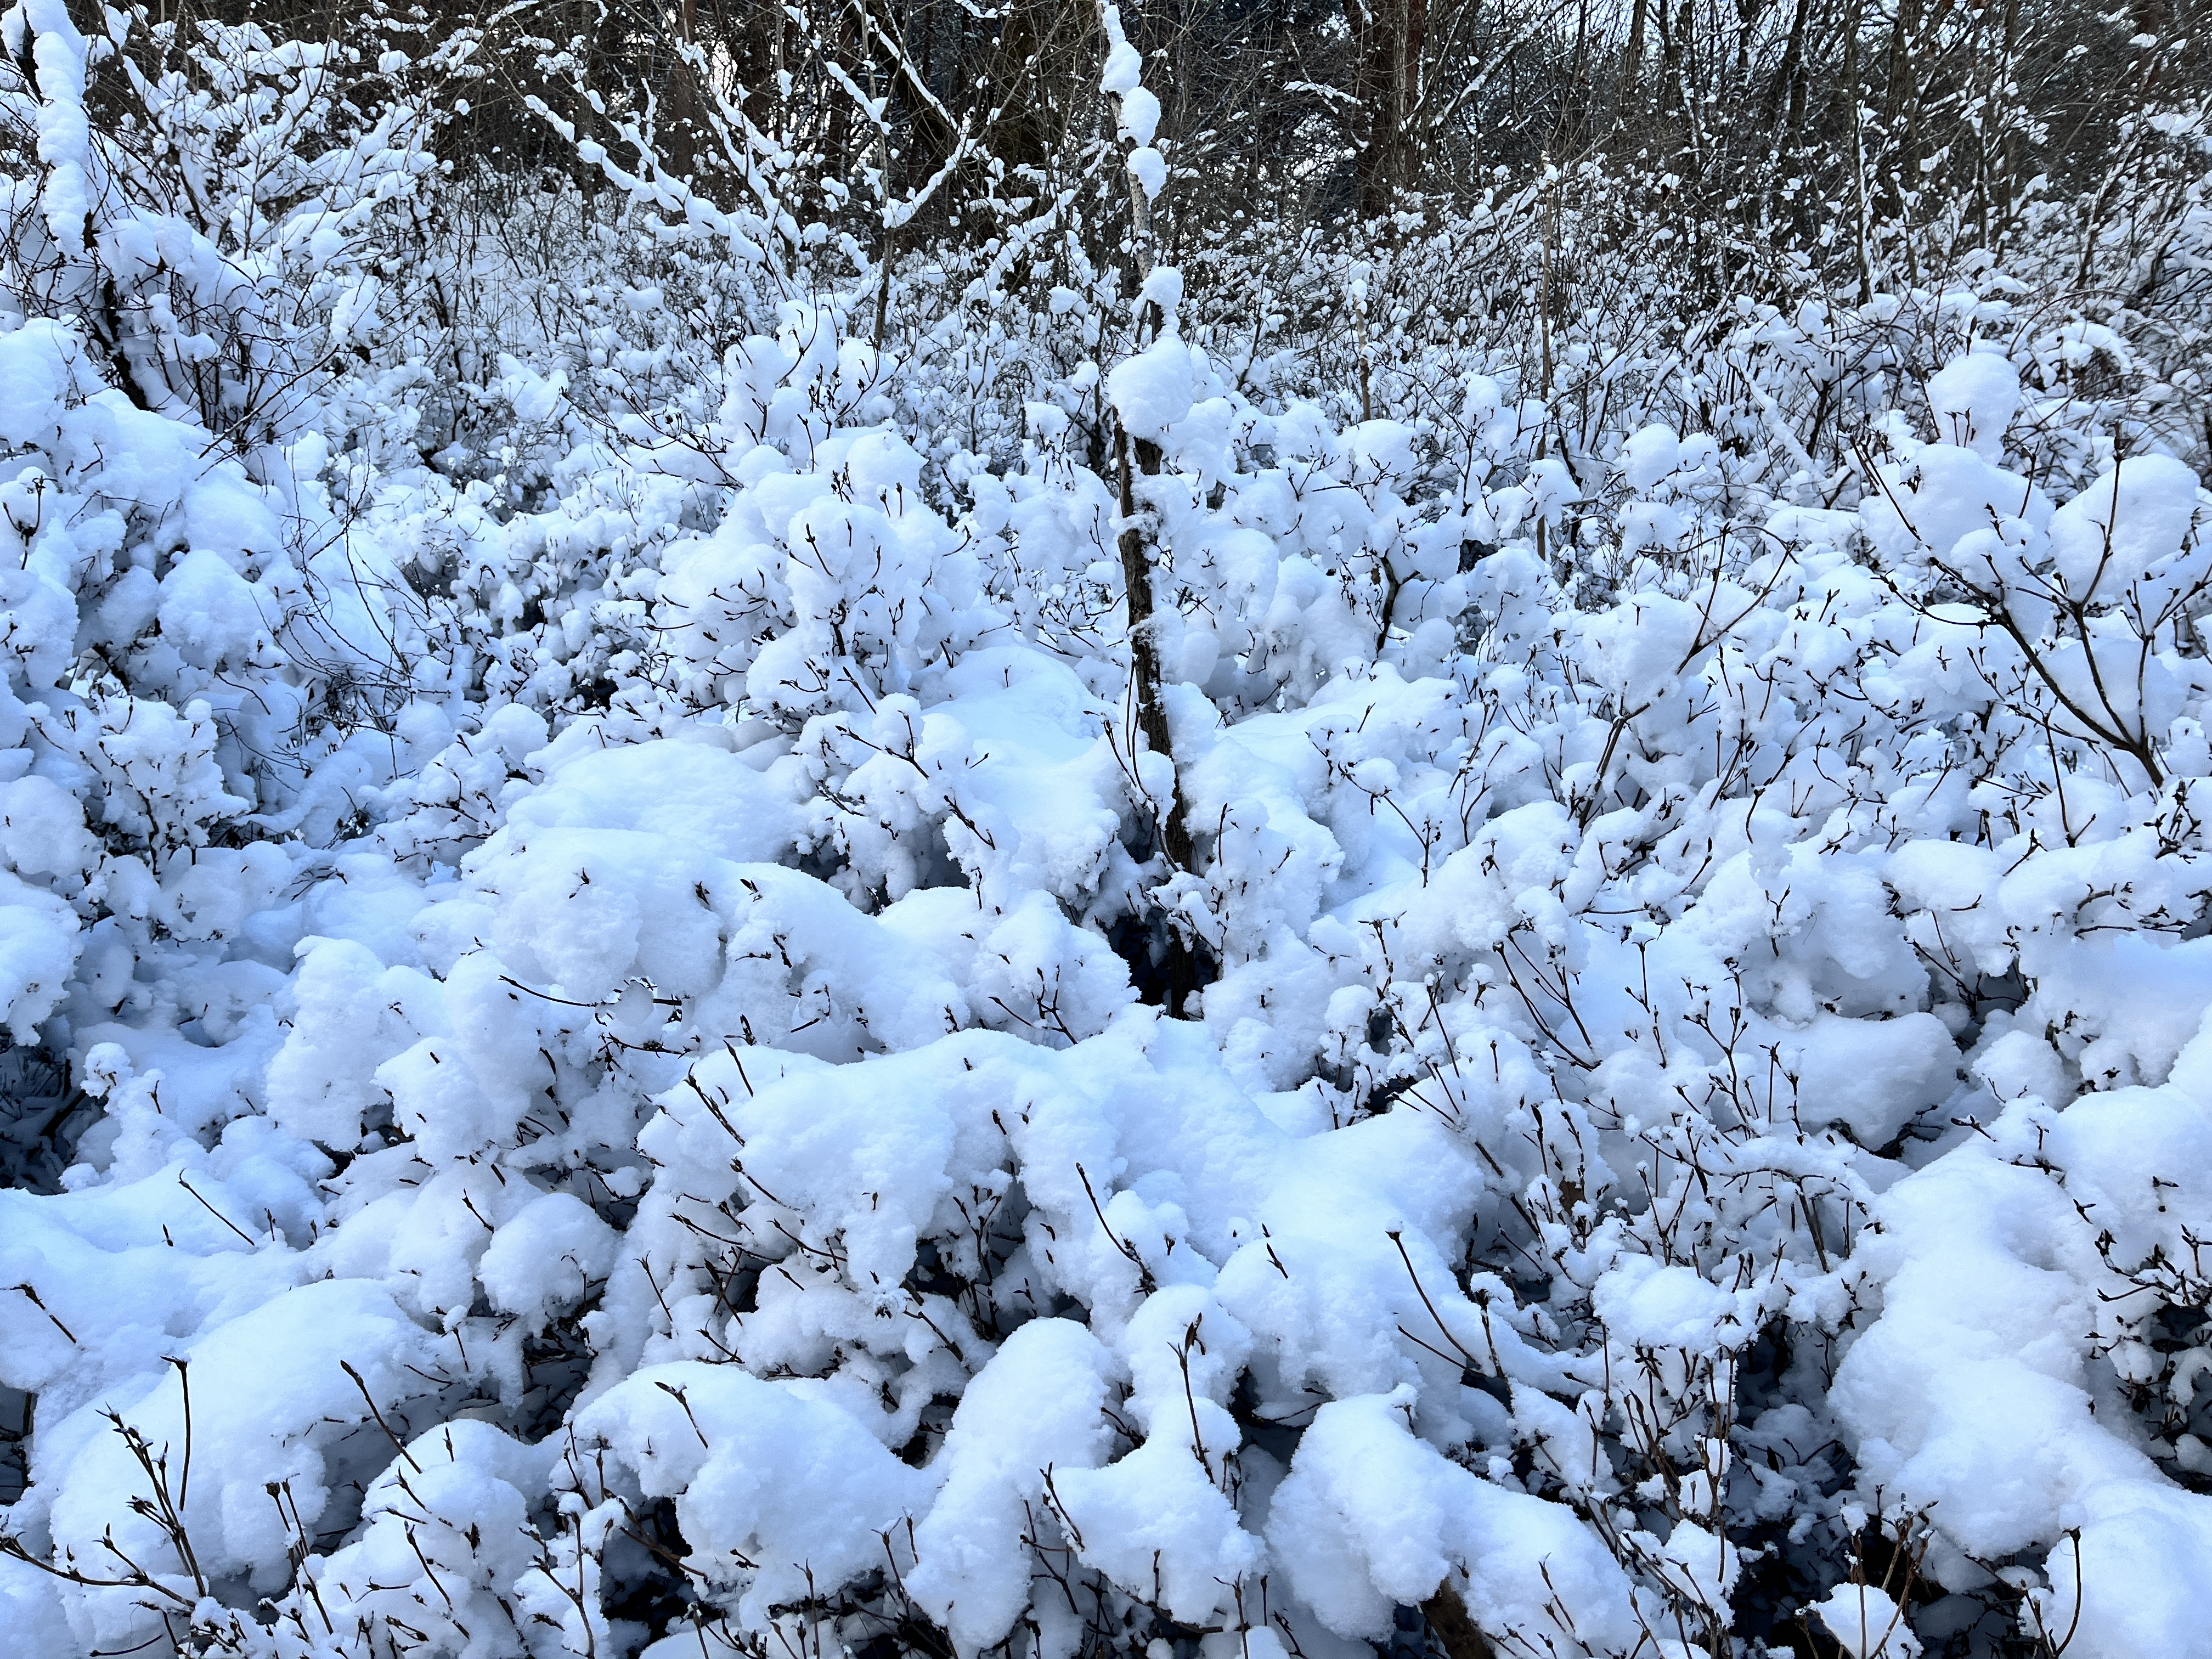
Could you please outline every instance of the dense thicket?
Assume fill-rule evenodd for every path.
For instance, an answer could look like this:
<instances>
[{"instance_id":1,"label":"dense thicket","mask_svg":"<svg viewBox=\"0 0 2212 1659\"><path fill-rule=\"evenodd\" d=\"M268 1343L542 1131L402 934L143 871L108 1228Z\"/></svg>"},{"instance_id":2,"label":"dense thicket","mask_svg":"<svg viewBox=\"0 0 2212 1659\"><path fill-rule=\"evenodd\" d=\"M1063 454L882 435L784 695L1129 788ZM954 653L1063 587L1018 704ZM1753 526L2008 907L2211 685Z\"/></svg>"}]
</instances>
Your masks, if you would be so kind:
<instances>
[{"instance_id":1,"label":"dense thicket","mask_svg":"<svg viewBox=\"0 0 2212 1659\"><path fill-rule=\"evenodd\" d=\"M113 8L16 0L0 14L0 1631L26 1655L1113 1659L2197 1654L2211 1630L2212 885L2200 796L2211 776L2212 19L2190 0L2100 13L2059 0L1150 5L1031 3Z\"/></svg>"}]
</instances>

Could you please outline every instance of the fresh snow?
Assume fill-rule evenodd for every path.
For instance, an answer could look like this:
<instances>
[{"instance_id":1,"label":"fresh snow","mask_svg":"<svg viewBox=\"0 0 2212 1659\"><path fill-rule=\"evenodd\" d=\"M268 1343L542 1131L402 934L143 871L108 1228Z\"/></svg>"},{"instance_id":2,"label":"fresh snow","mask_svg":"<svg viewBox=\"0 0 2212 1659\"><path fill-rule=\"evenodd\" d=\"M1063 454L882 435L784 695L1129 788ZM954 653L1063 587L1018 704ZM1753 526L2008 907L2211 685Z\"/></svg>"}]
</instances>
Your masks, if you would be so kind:
<instances>
[{"instance_id":1,"label":"fresh snow","mask_svg":"<svg viewBox=\"0 0 2212 1659\"><path fill-rule=\"evenodd\" d=\"M408 377L319 356L348 339L400 362L406 324L365 249L433 173L401 108L240 198L269 234L244 264L116 182L137 161L88 125L88 44L58 0L8 9L5 112L37 137L9 186L47 288L0 318L0 1015L11 1044L66 1066L77 1116L56 1168L0 1191L0 1383L35 1401L27 1488L0 1519L0 1631L25 1659L153 1650L283 1659L856 1653L886 1634L929 1654L1359 1659L1447 1595L1500 1655L1778 1652L1785 1624L1857 1659L2033 1644L2079 1659L2203 1653L2212 1628L2212 941L2206 933L2212 492L2061 383L2059 325L1972 294L1917 296L1972 325L1868 408L1856 476L1769 461L1669 394L1563 458L1544 390L1445 362L1419 412L1265 387L1208 344L1176 267L1157 267L1092 360L1044 382L994 459L945 444L867 323L876 282L794 299L774 216L715 210L607 161L608 184L666 235L760 277L750 325L653 421L607 410L607 361L517 345L485 368L517 482L452 477L397 441ZM191 330L150 301L127 349L98 337L100 261L269 330L235 396L306 388L250 433L184 396ZM1850 317L1743 310L1759 421L1827 397L1843 328L1886 328L1893 295ZM1102 81L1144 198L1164 188L1159 104L1111 8ZM1121 536L1145 545L1170 756L1140 735ZM1159 459L1125 479L1076 429L1106 415ZM627 285L604 337L660 325L659 290Z\"/></svg>"}]
</instances>

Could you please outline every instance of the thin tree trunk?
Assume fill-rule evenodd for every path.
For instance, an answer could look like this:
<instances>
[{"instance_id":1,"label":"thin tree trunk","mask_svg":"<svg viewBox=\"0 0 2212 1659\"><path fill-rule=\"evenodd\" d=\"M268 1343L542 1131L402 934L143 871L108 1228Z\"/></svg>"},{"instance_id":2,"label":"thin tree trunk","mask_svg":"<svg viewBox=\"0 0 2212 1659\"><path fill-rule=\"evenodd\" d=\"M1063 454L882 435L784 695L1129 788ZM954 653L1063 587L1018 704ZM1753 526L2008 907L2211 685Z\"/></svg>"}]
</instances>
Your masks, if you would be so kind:
<instances>
[{"instance_id":1,"label":"thin tree trunk","mask_svg":"<svg viewBox=\"0 0 2212 1659\"><path fill-rule=\"evenodd\" d=\"M1173 763L1174 754L1162 690L1162 672L1154 628L1153 550L1139 513L1135 477L1157 475L1164 465L1161 450L1149 440L1133 441L1116 416L1114 422L1119 503L1123 526L1116 540L1123 569L1131 655L1131 696L1138 727L1150 750ZM1139 288L1150 277L1154 256L1150 200L1142 183L1130 173L1127 185L1132 231L1131 249ZM1186 871L1192 864L1192 848L1179 782L1171 779L1170 797L1158 827L1162 848L1175 868ZM1177 984L1190 978L1188 954L1178 940L1170 968L1171 1013L1179 1012L1183 992ZM1149 305L1138 319L1139 337L1158 330L1160 319Z\"/></svg>"},{"instance_id":2,"label":"thin tree trunk","mask_svg":"<svg viewBox=\"0 0 2212 1659\"><path fill-rule=\"evenodd\" d=\"M1420 1606L1430 1629L1449 1659L1494 1659L1494 1650L1469 1615L1456 1589L1448 1582Z\"/></svg>"},{"instance_id":3,"label":"thin tree trunk","mask_svg":"<svg viewBox=\"0 0 2212 1659\"><path fill-rule=\"evenodd\" d=\"M1163 464L1158 447L1143 440L1133 444L1117 420L1115 438L1121 514L1125 525L1117 539L1125 581L1132 665L1132 695L1138 727L1151 750L1173 760L1173 747L1162 693L1162 676L1156 637L1152 547L1140 522L1134 483L1136 471L1156 477ZM1159 824L1162 847L1174 867L1187 871L1192 865L1192 847L1178 781L1170 785L1170 797ZM1132 447L1135 450L1136 469L1132 466Z\"/></svg>"},{"instance_id":4,"label":"thin tree trunk","mask_svg":"<svg viewBox=\"0 0 2212 1659\"><path fill-rule=\"evenodd\" d=\"M1634 0L1617 112L1619 117L1625 119L1630 113L1638 87L1645 46L1649 0Z\"/></svg>"}]
</instances>

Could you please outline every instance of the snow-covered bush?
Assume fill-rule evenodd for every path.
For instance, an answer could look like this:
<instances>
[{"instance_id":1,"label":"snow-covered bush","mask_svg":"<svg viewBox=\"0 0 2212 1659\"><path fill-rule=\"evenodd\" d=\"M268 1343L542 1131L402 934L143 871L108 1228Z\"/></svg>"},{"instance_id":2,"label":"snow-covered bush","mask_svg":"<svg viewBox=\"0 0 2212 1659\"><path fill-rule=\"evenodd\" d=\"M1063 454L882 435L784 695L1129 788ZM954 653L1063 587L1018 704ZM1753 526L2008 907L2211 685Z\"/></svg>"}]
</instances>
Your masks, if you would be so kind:
<instances>
[{"instance_id":1,"label":"snow-covered bush","mask_svg":"<svg viewBox=\"0 0 2212 1659\"><path fill-rule=\"evenodd\" d=\"M1370 249L1311 249L1303 294L1257 314L1234 247L1170 260L1146 216L1174 190L1145 59L1103 14L1091 183L914 273L880 259L922 204L872 183L878 246L798 220L803 161L744 98L712 94L727 191L665 166L651 107L599 106L600 141L531 94L597 186L538 179L526 198L559 252L459 235L468 195L434 153L483 40L459 29L414 58L112 11L95 38L57 0L20 0L0 18L10 233L0 264L0 1008L9 1052L68 1079L11 1117L0 1218L0 1384L31 1401L25 1486L0 1518L0 1605L12 1650L342 1659L647 1655L1358 1659L1368 1656L2190 1652L2212 1613L2212 953L2202 791L2212 775L2212 504L2150 350L2111 327L2014 303L2008 282L1729 305L1661 339L1642 312L1540 305L1541 343L1424 324L1400 301L1468 255L1549 261L1559 210L1538 191ZM1130 270L1097 258L1099 202L1127 218ZM1650 263L1617 276L1639 306L1675 293Z\"/></svg>"}]
</instances>

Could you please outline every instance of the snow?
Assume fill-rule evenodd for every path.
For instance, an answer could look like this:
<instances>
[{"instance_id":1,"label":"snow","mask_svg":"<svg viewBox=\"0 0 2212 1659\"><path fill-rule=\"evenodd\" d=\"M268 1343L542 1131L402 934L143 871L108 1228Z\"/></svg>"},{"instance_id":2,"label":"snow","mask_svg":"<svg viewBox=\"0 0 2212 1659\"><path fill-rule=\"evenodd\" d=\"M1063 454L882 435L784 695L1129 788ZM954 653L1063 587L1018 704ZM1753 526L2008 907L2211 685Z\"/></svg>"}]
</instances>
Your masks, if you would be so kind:
<instances>
[{"instance_id":1,"label":"snow","mask_svg":"<svg viewBox=\"0 0 2212 1659\"><path fill-rule=\"evenodd\" d=\"M477 1263L475 1274L494 1306L501 1311L538 1320L584 1299L593 1280L603 1280L613 1265L620 1237L586 1205L568 1193L540 1194L495 1228Z\"/></svg>"},{"instance_id":2,"label":"snow","mask_svg":"<svg viewBox=\"0 0 2212 1659\"><path fill-rule=\"evenodd\" d=\"M63 409L62 399L72 386L75 362L82 349L71 331L49 319L31 319L0 338L0 436L12 446L25 447L48 437L58 428Z\"/></svg>"},{"instance_id":3,"label":"snow","mask_svg":"<svg viewBox=\"0 0 2212 1659\"><path fill-rule=\"evenodd\" d=\"M249 666L276 666L268 617L264 616L254 586L240 577L222 554L201 548L178 560L161 585L161 602L156 615L162 634L192 665L213 671Z\"/></svg>"},{"instance_id":4,"label":"snow","mask_svg":"<svg viewBox=\"0 0 2212 1659\"><path fill-rule=\"evenodd\" d=\"M1957 357L1929 379L1926 390L1940 439L1972 449L1986 460L2002 460L2005 430L2021 404L2021 384L2018 372L2006 357L1995 351L1976 351Z\"/></svg>"},{"instance_id":5,"label":"snow","mask_svg":"<svg viewBox=\"0 0 2212 1659\"><path fill-rule=\"evenodd\" d=\"M1156 441L1191 412L1197 380L1189 349L1174 332L1168 332L1115 368L1107 378L1107 392L1125 427L1134 436Z\"/></svg>"},{"instance_id":6,"label":"snow","mask_svg":"<svg viewBox=\"0 0 2212 1659\"><path fill-rule=\"evenodd\" d=\"M869 1569L884 1551L884 1536L921 1507L929 1476L901 1462L818 1387L804 1379L785 1383L763 1382L734 1367L689 1362L642 1368L579 1414L578 1431L605 1443L609 1460L635 1471L641 1490L649 1498L673 1497L687 1537L710 1559L760 1563L738 1616L757 1623L769 1606L803 1595L810 1576L836 1583Z\"/></svg>"},{"instance_id":7,"label":"snow","mask_svg":"<svg viewBox=\"0 0 2212 1659\"><path fill-rule=\"evenodd\" d=\"M37 1028L64 997L77 956L79 922L67 904L52 894L27 884L13 874L0 873L0 990L5 993L10 1032L18 1042L34 1042Z\"/></svg>"},{"instance_id":8,"label":"snow","mask_svg":"<svg viewBox=\"0 0 2212 1659\"><path fill-rule=\"evenodd\" d=\"M2050 530L2051 554L2057 574L2073 593L2082 596L2115 592L2159 569L2184 552L2196 526L2209 517L2200 505L2197 478L2188 469L2169 457L2154 455L2126 459L2053 514Z\"/></svg>"},{"instance_id":9,"label":"snow","mask_svg":"<svg viewBox=\"0 0 2212 1659\"><path fill-rule=\"evenodd\" d=\"M1051 1475L1097 1467L1108 1455L1113 1437L1103 1409L1110 1399L1115 1366L1111 1353L1084 1326L1068 1320L1044 1318L1020 1327L980 1370L961 1397L939 1457L943 1483L913 1536L915 1565L906 1574L906 1590L965 1650L981 1650L1004 1639L1030 1603L1029 1566L1019 1541L1038 1513Z\"/></svg>"},{"instance_id":10,"label":"snow","mask_svg":"<svg viewBox=\"0 0 2212 1659\"><path fill-rule=\"evenodd\" d=\"M576 265L438 339L403 271L449 190L418 107L337 99L325 51L210 23L191 80L146 84L184 161L109 132L88 77L140 63L46 0L7 9L0 117L19 137L0 310L0 1001L9 1112L0 1163L0 1385L35 1396L25 1490L0 1516L0 1620L27 1659L168 1648L264 1659L947 1652L971 1659L1352 1659L1463 1613L1501 1655L1755 1654L1800 1626L1847 1655L2200 1653L2211 1625L2212 970L2202 793L2212 775L2212 500L2173 434L2082 390L2128 341L1968 292L1723 310L1706 344L1605 356L1603 397L1390 321L1393 249L1313 258L1314 320L1237 315L1213 247L1132 274L1089 261L1077 191L954 270L941 316L837 222L801 224L780 151L719 206L623 143L575 144L620 219L561 245ZM1201 180L1115 9L1103 7L1089 182L1122 213ZM474 37L378 70L459 84ZM1156 601L1147 653L1130 640L1126 537ZM511 250L466 266L468 307L499 307ZM189 171L214 205L157 196Z\"/></svg>"},{"instance_id":11,"label":"snow","mask_svg":"<svg viewBox=\"0 0 2212 1659\"><path fill-rule=\"evenodd\" d=\"M1165 189L1168 176L1166 162L1160 151L1147 143L1130 152L1126 164L1130 175L1142 188L1147 199L1157 199ZM1145 119L1133 122L1127 112L1130 101L1139 95L1133 94L1124 100L1124 125L1133 135L1150 126L1157 120L1157 110L1146 112Z\"/></svg>"},{"instance_id":12,"label":"snow","mask_svg":"<svg viewBox=\"0 0 2212 1659\"><path fill-rule=\"evenodd\" d=\"M1850 1659L1875 1659L1886 1654L1894 1659L1914 1659L1923 1650L1896 1601L1879 1587L1862 1584L1838 1584L1827 1600L1814 1604L1811 1610Z\"/></svg>"},{"instance_id":13,"label":"snow","mask_svg":"<svg viewBox=\"0 0 2212 1659\"><path fill-rule=\"evenodd\" d=\"M1482 1628L1537 1649L1573 1639L1598 1652L1632 1646L1634 1626L1626 1577L1565 1507L1492 1486L1447 1460L1405 1427L1410 1389L1340 1399L1322 1407L1304 1437L1289 1477L1275 1494L1268 1528L1292 1584L1325 1626L1340 1635L1380 1637L1387 1632L1392 1604L1425 1601L1449 1580ZM1577 1630L1571 1636L1557 1615L1571 1607Z\"/></svg>"}]
</instances>

